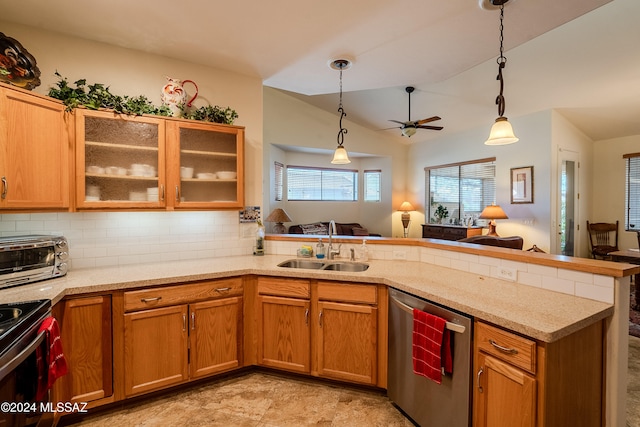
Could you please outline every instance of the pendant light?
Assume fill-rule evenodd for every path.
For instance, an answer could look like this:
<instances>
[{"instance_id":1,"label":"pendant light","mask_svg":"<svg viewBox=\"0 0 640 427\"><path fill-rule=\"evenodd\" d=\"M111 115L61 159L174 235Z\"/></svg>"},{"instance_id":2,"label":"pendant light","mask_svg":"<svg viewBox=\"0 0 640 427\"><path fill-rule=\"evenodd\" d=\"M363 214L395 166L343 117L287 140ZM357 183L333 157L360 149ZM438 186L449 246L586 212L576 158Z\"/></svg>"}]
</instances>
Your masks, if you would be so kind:
<instances>
[{"instance_id":1,"label":"pendant light","mask_svg":"<svg viewBox=\"0 0 640 427\"><path fill-rule=\"evenodd\" d=\"M497 59L498 67L498 74L497 79L500 83L500 92L496 99L496 103L498 106L498 112L499 116L495 121L491 129L489 137L485 142L486 145L504 145L514 143L519 140L514 134L512 127L504 115L505 107L505 100L503 94L504 85L503 72L503 68L505 68L507 60L503 53L503 33L504 5L508 0L490 0L492 4L500 6L500 55Z\"/></svg>"},{"instance_id":2,"label":"pendant light","mask_svg":"<svg viewBox=\"0 0 640 427\"><path fill-rule=\"evenodd\" d=\"M347 129L343 128L342 124L342 120L346 115L346 114L342 105L342 71L351 67L351 61L344 59L338 59L331 62L329 66L333 69L340 71L340 92L338 113L340 113L340 119L339 124L340 128L337 137L338 145L336 149L332 160L331 161L332 164L347 164L351 163L346 150L343 146L344 140L344 136L347 132Z\"/></svg>"}]
</instances>

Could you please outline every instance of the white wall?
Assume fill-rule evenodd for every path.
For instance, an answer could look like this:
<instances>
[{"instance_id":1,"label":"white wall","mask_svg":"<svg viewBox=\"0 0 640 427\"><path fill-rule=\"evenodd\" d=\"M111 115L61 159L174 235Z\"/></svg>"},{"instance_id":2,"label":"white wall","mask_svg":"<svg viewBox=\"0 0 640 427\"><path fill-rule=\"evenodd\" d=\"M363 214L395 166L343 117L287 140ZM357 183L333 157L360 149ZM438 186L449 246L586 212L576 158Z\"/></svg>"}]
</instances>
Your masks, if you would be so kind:
<instances>
[{"instance_id":1,"label":"white wall","mask_svg":"<svg viewBox=\"0 0 640 427\"><path fill-rule=\"evenodd\" d=\"M624 231L625 205L625 163L622 154L636 153L640 152L640 135L606 140L595 142L593 153L593 197L591 198L593 214L589 221L598 222L611 222L620 221L619 247L622 249L637 248L638 244L636 233Z\"/></svg>"},{"instance_id":2,"label":"white wall","mask_svg":"<svg viewBox=\"0 0 640 427\"><path fill-rule=\"evenodd\" d=\"M33 28L0 21L3 33L18 40L36 58L41 74L42 84L33 91L45 95L58 79L54 74L56 70L72 83L81 78L87 79L87 83L102 83L109 86L113 94L134 96L145 95L156 105L160 105L160 91L165 82L165 76L193 80L199 85L199 97L194 104L198 107L207 103L235 109L239 115L235 125L245 126L245 205L262 205L262 174L263 142L262 83L259 79L169 58L70 37ZM144 212L21 214L0 214L0 235L60 232L69 236L74 268L96 265L114 265L152 259L221 256L251 252L253 241L252 225L239 224L237 212Z\"/></svg>"},{"instance_id":3,"label":"white wall","mask_svg":"<svg viewBox=\"0 0 640 427\"><path fill-rule=\"evenodd\" d=\"M409 173L407 193L409 198L416 201L415 207L420 210L419 222L424 224L425 200L425 167L492 157L496 157L496 203L500 205L508 216L509 220L497 220L497 231L502 236L518 235L524 237L524 249L528 249L534 244L548 252L550 247L550 212L549 189L551 184L550 171L551 124L551 112L547 111L523 117L509 118L520 141L514 144L503 146L490 146L484 145L492 123L487 123L486 128L479 128L458 134L441 136L424 144L410 146L407 167ZM534 204L510 204L510 168L534 166ZM412 227L411 233L412 237L418 237L421 230L417 227Z\"/></svg>"},{"instance_id":4,"label":"white wall","mask_svg":"<svg viewBox=\"0 0 640 427\"><path fill-rule=\"evenodd\" d=\"M397 221L393 220L395 211L405 199L406 167L406 158L407 146L395 143L381 133L372 131L348 121L348 106L345 100L347 115L342 124L349 131L345 136L344 144L354 163L344 166L352 169L379 168L383 170L383 201L374 208L367 204L358 203L351 205L344 203L293 202L278 204L272 201L274 197L265 198L265 205L268 212L275 207L284 207L294 220L292 224L306 223L316 221L334 219L339 222L359 222L373 232L389 236L402 236L402 227L398 216ZM288 151L289 148L267 148L268 156L265 156L264 171L265 186L272 187L272 170L273 161L279 161L284 164L306 165L300 162L313 162L316 166L335 167L330 163L331 155L337 144L339 118L337 114L332 114L314 107L284 93L271 88L264 87L264 139L266 148L275 145L282 147L303 147L319 150L326 150L326 154L320 155L301 154ZM370 156L359 159L350 153L362 153Z\"/></svg>"}]
</instances>

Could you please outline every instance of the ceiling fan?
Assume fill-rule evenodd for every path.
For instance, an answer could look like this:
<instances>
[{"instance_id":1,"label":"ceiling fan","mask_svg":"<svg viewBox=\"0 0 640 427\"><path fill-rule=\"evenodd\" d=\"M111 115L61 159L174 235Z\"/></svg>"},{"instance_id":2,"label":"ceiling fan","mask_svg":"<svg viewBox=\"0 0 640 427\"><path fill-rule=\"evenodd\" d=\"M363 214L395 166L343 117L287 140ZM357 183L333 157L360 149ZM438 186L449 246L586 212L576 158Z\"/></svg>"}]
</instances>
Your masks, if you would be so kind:
<instances>
[{"instance_id":1,"label":"ceiling fan","mask_svg":"<svg viewBox=\"0 0 640 427\"><path fill-rule=\"evenodd\" d=\"M436 115L432 117L416 121L411 121L411 94L416 88L409 86L405 88L405 89L409 96L409 120L403 122L395 120L389 120L389 121L400 124L402 126L392 127L384 130L400 128L403 136L410 137L415 134L417 129L425 129L436 130L438 131L444 128L441 126L429 126L424 124L442 119Z\"/></svg>"}]
</instances>

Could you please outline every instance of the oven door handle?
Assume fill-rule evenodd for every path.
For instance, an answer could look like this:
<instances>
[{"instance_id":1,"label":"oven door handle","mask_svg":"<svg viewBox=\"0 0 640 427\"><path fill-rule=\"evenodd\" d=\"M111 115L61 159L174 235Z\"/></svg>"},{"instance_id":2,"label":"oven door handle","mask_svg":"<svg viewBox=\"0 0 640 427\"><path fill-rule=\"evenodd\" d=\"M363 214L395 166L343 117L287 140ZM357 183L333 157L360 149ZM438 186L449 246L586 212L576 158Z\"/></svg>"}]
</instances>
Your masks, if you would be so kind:
<instances>
[{"instance_id":1,"label":"oven door handle","mask_svg":"<svg viewBox=\"0 0 640 427\"><path fill-rule=\"evenodd\" d=\"M29 356L38 346L42 344L46 336L47 331L41 331L38 335L34 341L32 342L24 349L6 364L0 367L0 382L10 373L29 357Z\"/></svg>"}]
</instances>

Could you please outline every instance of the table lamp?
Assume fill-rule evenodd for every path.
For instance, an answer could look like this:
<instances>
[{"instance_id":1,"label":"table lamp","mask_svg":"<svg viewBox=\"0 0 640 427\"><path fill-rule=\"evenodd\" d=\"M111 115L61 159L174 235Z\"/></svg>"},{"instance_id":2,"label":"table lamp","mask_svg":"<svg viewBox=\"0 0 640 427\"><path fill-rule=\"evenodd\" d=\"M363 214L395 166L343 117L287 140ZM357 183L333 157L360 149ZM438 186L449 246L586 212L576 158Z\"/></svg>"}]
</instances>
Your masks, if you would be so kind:
<instances>
[{"instance_id":1,"label":"table lamp","mask_svg":"<svg viewBox=\"0 0 640 427\"><path fill-rule=\"evenodd\" d=\"M274 233L279 234L285 234L286 230L282 222L291 222L292 220L284 210L280 208L275 208L264 221L269 222L274 222L273 229Z\"/></svg>"},{"instance_id":2,"label":"table lamp","mask_svg":"<svg viewBox=\"0 0 640 427\"><path fill-rule=\"evenodd\" d=\"M408 212L415 210L411 203L407 201L403 202L398 210L403 212L401 216L401 218L404 230L404 238L408 237L408 230L410 222L410 213Z\"/></svg>"},{"instance_id":3,"label":"table lamp","mask_svg":"<svg viewBox=\"0 0 640 427\"><path fill-rule=\"evenodd\" d=\"M490 219L488 236L494 236L499 237L496 231L496 219L508 219L508 217L499 205L492 204L486 207L482 212L479 217L481 219Z\"/></svg>"}]
</instances>

